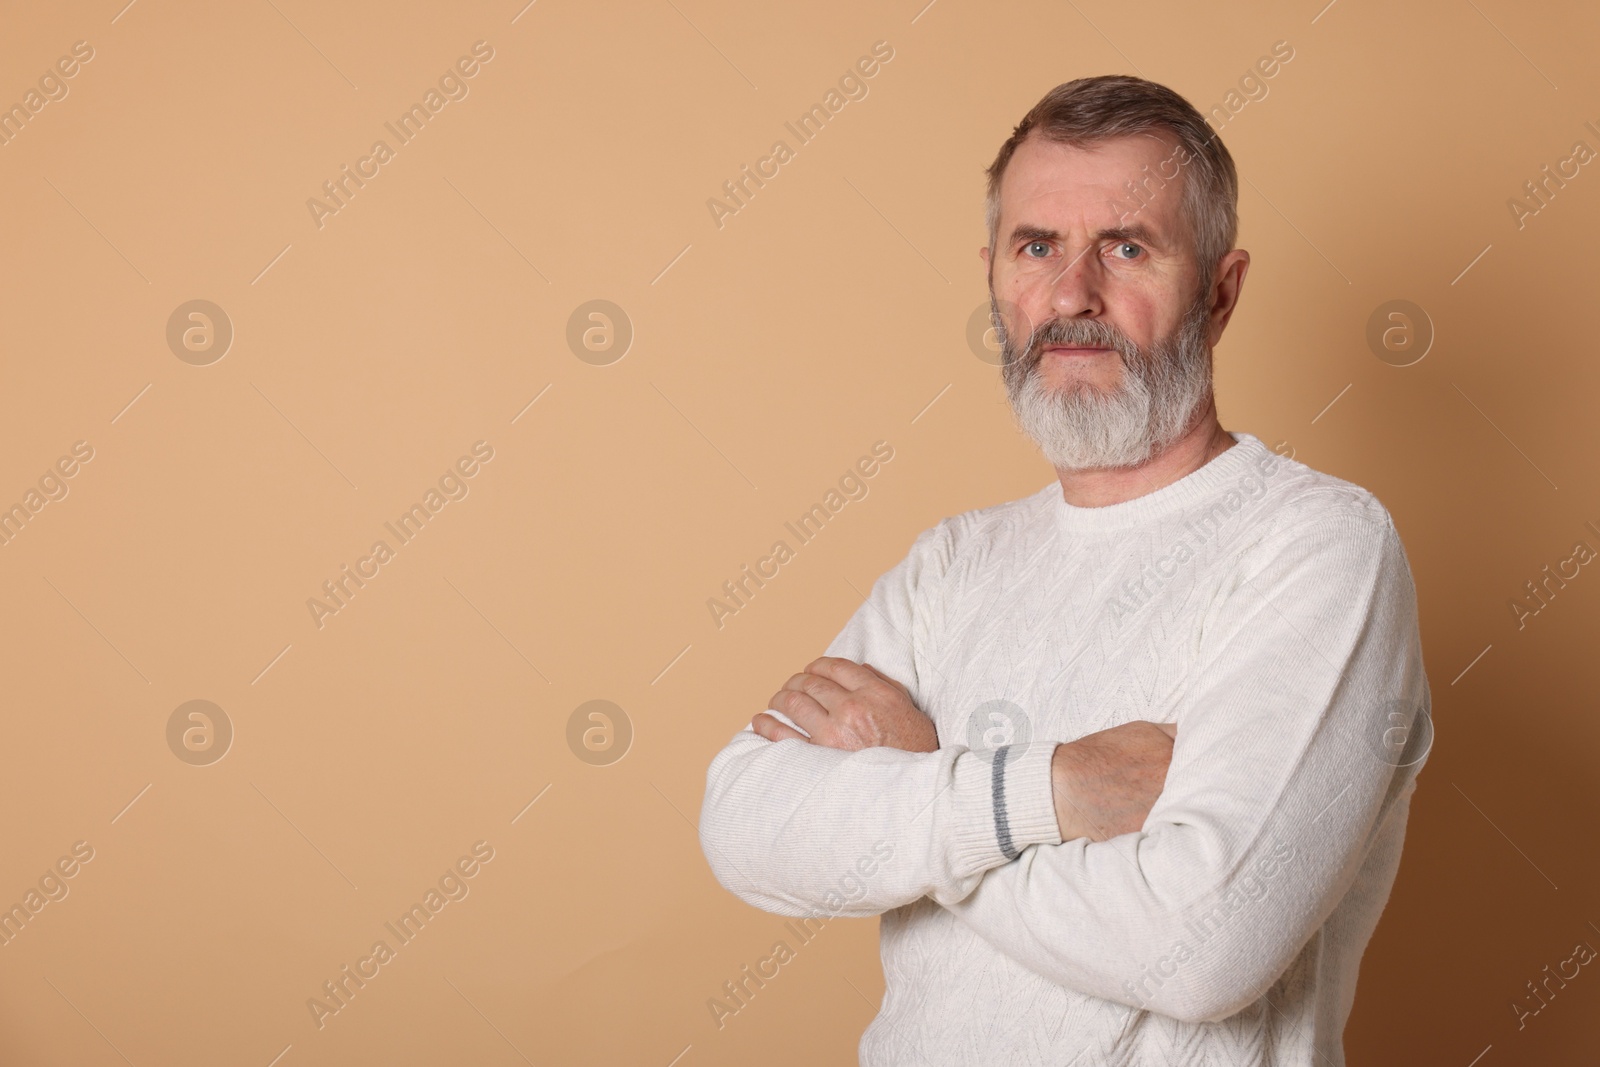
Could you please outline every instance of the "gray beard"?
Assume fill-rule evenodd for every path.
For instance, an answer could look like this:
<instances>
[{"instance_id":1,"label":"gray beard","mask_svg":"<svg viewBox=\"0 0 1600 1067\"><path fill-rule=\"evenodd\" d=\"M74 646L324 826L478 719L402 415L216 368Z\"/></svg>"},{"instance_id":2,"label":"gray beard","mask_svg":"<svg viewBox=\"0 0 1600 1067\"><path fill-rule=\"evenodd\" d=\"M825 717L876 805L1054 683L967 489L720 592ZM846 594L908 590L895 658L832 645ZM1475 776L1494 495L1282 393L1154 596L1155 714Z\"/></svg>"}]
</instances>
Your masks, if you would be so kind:
<instances>
[{"instance_id":1,"label":"gray beard","mask_svg":"<svg viewBox=\"0 0 1600 1067\"><path fill-rule=\"evenodd\" d=\"M1187 310L1178 328L1143 351L1116 327L1099 320L1053 319L1020 341L1007 334L991 290L991 314L1001 341L1002 371L1013 412L1021 430L1037 444L1046 459L1060 471L1132 467L1147 462L1172 445L1190 429L1212 396L1211 353L1206 341L1207 305L1204 292ZM1105 392L1085 382L1061 389L1047 388L1038 371L1045 346L1078 345L1113 348L1120 354L1123 372L1117 386Z\"/></svg>"}]
</instances>

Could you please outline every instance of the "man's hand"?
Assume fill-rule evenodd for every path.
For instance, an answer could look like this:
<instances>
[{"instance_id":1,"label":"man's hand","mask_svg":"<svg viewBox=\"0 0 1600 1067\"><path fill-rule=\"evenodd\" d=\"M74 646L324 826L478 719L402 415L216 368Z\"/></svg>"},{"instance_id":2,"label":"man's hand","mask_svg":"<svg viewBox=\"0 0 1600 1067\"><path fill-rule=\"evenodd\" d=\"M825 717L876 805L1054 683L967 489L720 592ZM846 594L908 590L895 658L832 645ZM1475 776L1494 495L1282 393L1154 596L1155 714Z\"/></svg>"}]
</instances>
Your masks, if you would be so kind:
<instances>
[{"instance_id":1,"label":"man's hand","mask_svg":"<svg viewBox=\"0 0 1600 1067\"><path fill-rule=\"evenodd\" d=\"M1051 766L1054 803L1063 842L1084 836L1096 842L1140 830L1164 785L1177 725L1136 720L1056 746Z\"/></svg>"},{"instance_id":2,"label":"man's hand","mask_svg":"<svg viewBox=\"0 0 1600 1067\"><path fill-rule=\"evenodd\" d=\"M808 664L804 671L791 677L769 702L769 708L784 713L810 735L809 739L765 711L751 720L754 731L771 741L795 738L823 746L853 751L871 747L890 747L912 752L933 752L939 748L936 729L931 719L914 705L905 686L868 665L837 657L821 657Z\"/></svg>"}]
</instances>

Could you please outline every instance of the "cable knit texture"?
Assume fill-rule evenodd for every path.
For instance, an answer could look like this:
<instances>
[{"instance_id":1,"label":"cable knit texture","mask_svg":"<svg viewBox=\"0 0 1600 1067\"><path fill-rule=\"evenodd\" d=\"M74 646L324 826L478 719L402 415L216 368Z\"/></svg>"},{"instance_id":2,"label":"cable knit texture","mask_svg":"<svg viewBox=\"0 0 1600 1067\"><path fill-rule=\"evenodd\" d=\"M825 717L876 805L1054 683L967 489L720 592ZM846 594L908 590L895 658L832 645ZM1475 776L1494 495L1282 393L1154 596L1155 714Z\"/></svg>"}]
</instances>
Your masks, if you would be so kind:
<instances>
[{"instance_id":1,"label":"cable knit texture","mask_svg":"<svg viewBox=\"0 0 1600 1067\"><path fill-rule=\"evenodd\" d=\"M1338 1067L1360 961L1397 873L1410 799L1430 735L1413 581L1389 514L1369 492L1276 454L1250 434L1233 433L1236 444L1184 479L1122 504L1086 509L1066 504L1057 481L1023 499L946 518L920 535L905 558L881 577L826 654L869 663L902 682L937 726L941 748L932 754L877 748L847 752L740 731L710 764L700 840L717 879L747 903L782 915L878 915L887 995L859 1045L863 1065L1190 1065ZM1049 762L1055 744L1140 718L1179 726L1165 788L1141 830L1099 843L1060 839L1053 806Z\"/></svg>"}]
</instances>

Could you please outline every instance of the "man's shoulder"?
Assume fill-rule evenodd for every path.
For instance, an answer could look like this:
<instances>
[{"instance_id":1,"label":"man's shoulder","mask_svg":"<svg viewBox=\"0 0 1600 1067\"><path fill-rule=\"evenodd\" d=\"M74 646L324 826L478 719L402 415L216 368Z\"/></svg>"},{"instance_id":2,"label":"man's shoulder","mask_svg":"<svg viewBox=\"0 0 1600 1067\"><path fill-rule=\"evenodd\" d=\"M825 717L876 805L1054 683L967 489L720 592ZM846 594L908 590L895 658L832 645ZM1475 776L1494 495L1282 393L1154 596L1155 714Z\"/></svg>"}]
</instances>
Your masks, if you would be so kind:
<instances>
[{"instance_id":1,"label":"man's shoulder","mask_svg":"<svg viewBox=\"0 0 1600 1067\"><path fill-rule=\"evenodd\" d=\"M1405 549L1390 512L1374 492L1361 485L1310 466L1299 459L1269 451L1260 466L1266 488L1250 527L1240 531L1236 559L1246 571L1298 561L1297 566L1327 569L1330 574L1372 568L1392 574L1409 574L1410 566Z\"/></svg>"},{"instance_id":2,"label":"man's shoulder","mask_svg":"<svg viewBox=\"0 0 1600 1067\"><path fill-rule=\"evenodd\" d=\"M1347 525L1374 527L1380 530L1393 530L1393 522L1389 511L1373 492L1360 485L1315 468L1289 455L1267 450L1254 467L1267 485L1261 518L1278 531L1289 531L1317 525Z\"/></svg>"}]
</instances>

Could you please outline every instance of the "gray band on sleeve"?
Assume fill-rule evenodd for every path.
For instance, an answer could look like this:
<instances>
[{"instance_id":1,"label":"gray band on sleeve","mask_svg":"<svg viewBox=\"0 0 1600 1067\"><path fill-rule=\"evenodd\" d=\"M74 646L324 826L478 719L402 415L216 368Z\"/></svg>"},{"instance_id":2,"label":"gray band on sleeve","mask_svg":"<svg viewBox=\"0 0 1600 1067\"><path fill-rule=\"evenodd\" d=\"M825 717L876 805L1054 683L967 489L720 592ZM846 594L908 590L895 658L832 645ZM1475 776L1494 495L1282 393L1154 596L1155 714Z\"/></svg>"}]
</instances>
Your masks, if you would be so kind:
<instances>
[{"instance_id":1,"label":"gray band on sleeve","mask_svg":"<svg viewBox=\"0 0 1600 1067\"><path fill-rule=\"evenodd\" d=\"M1014 860L1020 854L1014 847L1010 831L1005 801L1004 774L1010 746L1001 746L992 753L992 798L996 836L998 845L1003 856L1008 860Z\"/></svg>"}]
</instances>

